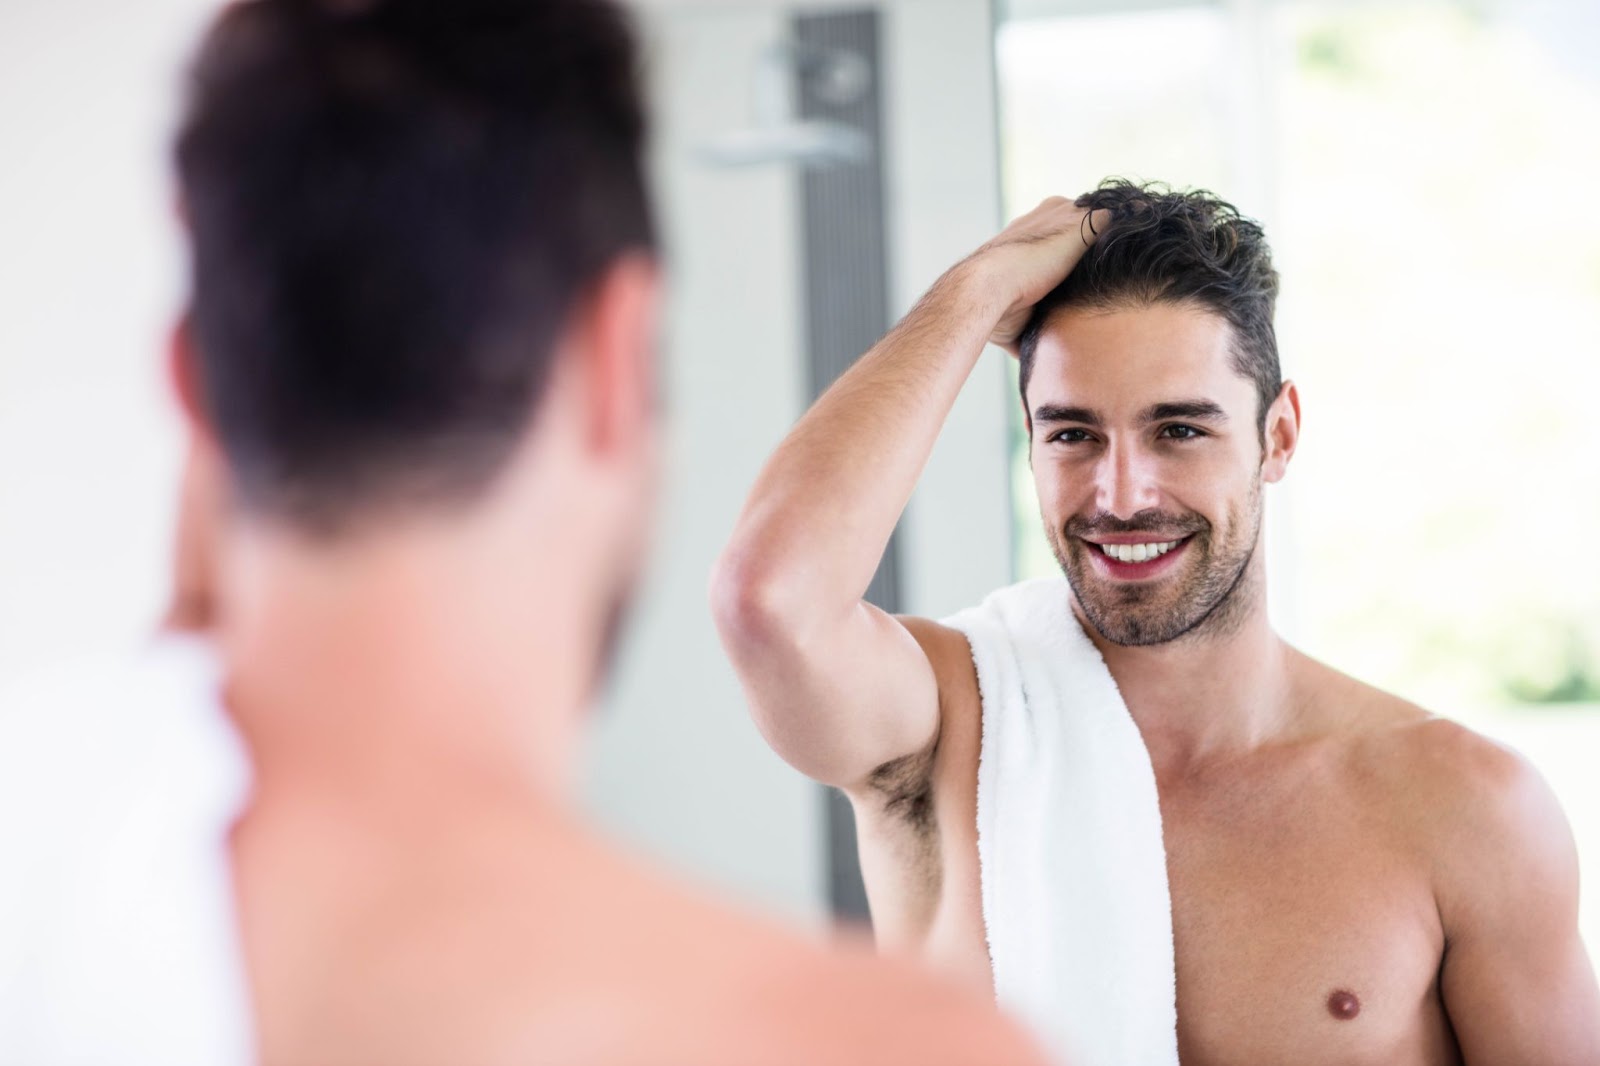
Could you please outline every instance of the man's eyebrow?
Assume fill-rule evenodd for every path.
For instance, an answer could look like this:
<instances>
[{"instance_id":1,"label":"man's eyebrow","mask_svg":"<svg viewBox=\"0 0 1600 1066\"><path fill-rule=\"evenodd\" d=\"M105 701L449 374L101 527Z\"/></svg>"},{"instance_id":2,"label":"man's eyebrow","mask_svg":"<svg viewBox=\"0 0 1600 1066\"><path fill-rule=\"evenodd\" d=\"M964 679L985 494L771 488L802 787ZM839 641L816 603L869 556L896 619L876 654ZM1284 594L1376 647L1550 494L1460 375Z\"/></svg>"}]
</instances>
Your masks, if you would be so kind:
<instances>
[{"instance_id":1,"label":"man's eyebrow","mask_svg":"<svg viewBox=\"0 0 1600 1066\"><path fill-rule=\"evenodd\" d=\"M1224 409L1214 401L1200 399L1159 403L1147 408L1140 420L1145 424L1174 419L1182 419L1221 422L1229 421Z\"/></svg>"},{"instance_id":2,"label":"man's eyebrow","mask_svg":"<svg viewBox=\"0 0 1600 1066\"><path fill-rule=\"evenodd\" d=\"M1096 427L1101 426L1103 421L1098 412L1085 407L1044 404L1035 408L1032 419L1036 423L1048 423L1073 422Z\"/></svg>"}]
</instances>

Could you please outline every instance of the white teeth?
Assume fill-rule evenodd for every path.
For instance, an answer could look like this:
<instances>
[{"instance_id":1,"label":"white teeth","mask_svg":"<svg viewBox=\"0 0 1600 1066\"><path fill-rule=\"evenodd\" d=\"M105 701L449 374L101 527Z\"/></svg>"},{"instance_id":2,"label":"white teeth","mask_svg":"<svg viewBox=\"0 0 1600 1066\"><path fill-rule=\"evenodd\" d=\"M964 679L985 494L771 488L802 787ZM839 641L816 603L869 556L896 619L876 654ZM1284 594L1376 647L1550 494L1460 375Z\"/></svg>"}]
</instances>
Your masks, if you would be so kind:
<instances>
[{"instance_id":1,"label":"white teeth","mask_svg":"<svg viewBox=\"0 0 1600 1066\"><path fill-rule=\"evenodd\" d=\"M1124 563L1137 563L1153 559L1170 551L1182 542L1177 540L1169 542L1127 545L1119 544L1103 544L1099 546L1106 555Z\"/></svg>"}]
</instances>

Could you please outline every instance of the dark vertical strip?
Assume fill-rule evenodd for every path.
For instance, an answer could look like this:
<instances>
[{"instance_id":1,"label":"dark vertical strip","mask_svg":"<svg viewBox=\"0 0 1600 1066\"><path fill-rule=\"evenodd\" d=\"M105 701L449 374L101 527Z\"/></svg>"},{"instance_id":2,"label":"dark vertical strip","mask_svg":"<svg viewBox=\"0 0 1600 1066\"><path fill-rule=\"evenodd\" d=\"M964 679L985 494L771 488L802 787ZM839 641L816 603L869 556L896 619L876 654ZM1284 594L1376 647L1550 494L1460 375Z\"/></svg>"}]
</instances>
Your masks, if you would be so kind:
<instances>
[{"instance_id":1,"label":"dark vertical strip","mask_svg":"<svg viewBox=\"0 0 1600 1066\"><path fill-rule=\"evenodd\" d=\"M807 344L812 398L818 396L888 329L889 318L880 86L879 17L875 9L798 15L793 20L793 37L799 48L795 93L797 114L804 119L837 121L865 132L873 148L865 162L804 170L801 183ZM868 921L867 903L859 867L853 813L843 795L831 789L826 793L831 907L836 916ZM843 103L823 98L816 90L814 56L824 50L853 52L865 60L872 78L860 98ZM899 610L900 592L896 535L889 543L866 595L869 601L889 611Z\"/></svg>"}]
</instances>

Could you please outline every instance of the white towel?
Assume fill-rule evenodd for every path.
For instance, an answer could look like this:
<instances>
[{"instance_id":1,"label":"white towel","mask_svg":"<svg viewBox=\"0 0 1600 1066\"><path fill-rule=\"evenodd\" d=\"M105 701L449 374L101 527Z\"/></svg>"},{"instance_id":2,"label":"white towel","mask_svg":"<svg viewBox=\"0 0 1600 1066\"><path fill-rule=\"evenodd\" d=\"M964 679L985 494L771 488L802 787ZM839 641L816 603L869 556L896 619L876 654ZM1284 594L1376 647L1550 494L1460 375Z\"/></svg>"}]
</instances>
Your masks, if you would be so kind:
<instances>
[{"instance_id":1,"label":"white towel","mask_svg":"<svg viewBox=\"0 0 1600 1066\"><path fill-rule=\"evenodd\" d=\"M254 1041L236 923L226 835L246 802L250 776L243 747L221 708L214 656L200 641L165 637L134 655L59 669L0 694L0 1063L39 1066L235 1066L254 1061Z\"/></svg>"},{"instance_id":2,"label":"white towel","mask_svg":"<svg viewBox=\"0 0 1600 1066\"><path fill-rule=\"evenodd\" d=\"M1177 1066L1174 954L1169 893L1158 794L1147 749L1098 650L1072 614L1067 581L1050 577L1003 588L944 622L968 636L983 702L977 804L982 903L998 1003L1032 1025L1053 1054L1077 1066Z\"/></svg>"}]
</instances>

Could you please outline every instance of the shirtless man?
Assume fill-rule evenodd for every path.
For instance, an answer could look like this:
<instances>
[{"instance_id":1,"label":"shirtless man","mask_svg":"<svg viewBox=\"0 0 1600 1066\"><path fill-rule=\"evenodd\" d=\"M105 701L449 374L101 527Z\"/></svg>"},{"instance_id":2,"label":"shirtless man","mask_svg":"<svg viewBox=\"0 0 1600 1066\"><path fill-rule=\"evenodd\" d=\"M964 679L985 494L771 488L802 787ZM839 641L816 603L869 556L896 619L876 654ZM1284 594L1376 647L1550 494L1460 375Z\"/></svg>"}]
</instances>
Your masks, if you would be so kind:
<instances>
[{"instance_id":1,"label":"shirtless man","mask_svg":"<svg viewBox=\"0 0 1600 1066\"><path fill-rule=\"evenodd\" d=\"M597 0L380 0L370 3L250 0L227 9L203 46L176 155L194 254L193 303L175 348L175 373L192 425L171 629L206 631L205 646L170 635L126 676L81 678L0 706L0 848L13 864L0 905L0 1061L33 1064L672 1064L1037 1062L1031 1043L967 989L864 951L835 953L701 898L606 844L580 817L569 791L588 708L643 553L659 445L653 365L659 282L641 161L643 127L631 33L617 10Z\"/></svg>"},{"instance_id":2,"label":"shirtless man","mask_svg":"<svg viewBox=\"0 0 1600 1066\"><path fill-rule=\"evenodd\" d=\"M713 608L764 735L793 766L852 799L875 930L884 949L921 955L979 985L992 982L976 851L975 800L982 702L965 636L928 619L888 616L861 597L959 390L989 341L1020 357L1031 463L1044 524L1070 587L1071 611L1103 656L1150 754L1163 824L1175 946L1178 1050L1185 1064L1572 1064L1600 1062L1600 996L1578 932L1576 854L1562 811L1536 772L1512 752L1305 657L1275 634L1266 615L1261 486L1284 477L1301 429L1297 388L1280 381L1271 321L1277 282L1260 229L1210 197L1111 183L1075 202L1051 198L957 265L804 416L764 469L713 578Z\"/></svg>"}]
</instances>

